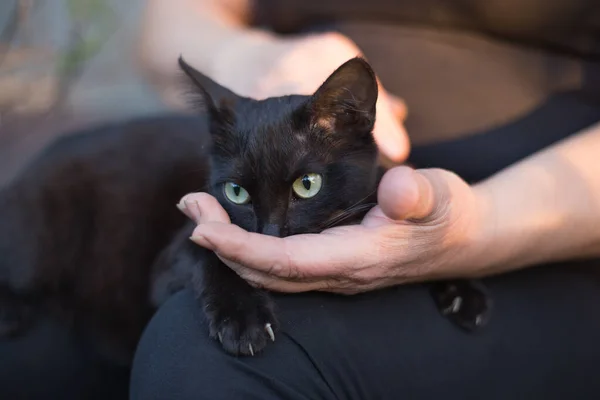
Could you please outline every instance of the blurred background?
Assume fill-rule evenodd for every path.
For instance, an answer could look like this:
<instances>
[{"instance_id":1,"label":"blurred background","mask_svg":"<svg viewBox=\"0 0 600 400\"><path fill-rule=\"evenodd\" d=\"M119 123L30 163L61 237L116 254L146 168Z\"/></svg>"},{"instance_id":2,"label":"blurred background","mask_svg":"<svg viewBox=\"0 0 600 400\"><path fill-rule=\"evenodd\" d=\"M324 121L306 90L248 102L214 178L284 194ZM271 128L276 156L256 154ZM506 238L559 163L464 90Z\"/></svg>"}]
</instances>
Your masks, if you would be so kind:
<instances>
[{"instance_id":1,"label":"blurred background","mask_svg":"<svg viewBox=\"0 0 600 400\"><path fill-rule=\"evenodd\" d=\"M418 167L438 167L454 171L469 182L480 180L538 150L600 121L600 7L584 1L556 2L508 0L495 1L473 0L359 0L351 7L348 0L262 0L264 24L281 34L335 29L350 38L363 50L387 89L405 100L409 110L405 123L412 145L410 163ZM157 90L143 75L135 53L146 0L0 0L0 186L7 182L29 159L55 138L93 123L155 114L173 110L159 98ZM50 352L57 349L57 354L47 357L77 364L71 370L84 369L86 364L76 355L69 361L51 334L40 330L40 347ZM33 348L23 359L32 370L40 357ZM92 387L105 387L108 380L100 376ZM247 79L244 63L240 63L243 74L233 74L242 81ZM127 371L117 371L123 383L128 379ZM13 364L0 367L18 371ZM107 368L106 376L113 377L113 371ZM60 367L51 369L60 376Z\"/></svg>"},{"instance_id":2,"label":"blurred background","mask_svg":"<svg viewBox=\"0 0 600 400\"><path fill-rule=\"evenodd\" d=\"M0 8L0 184L6 181L22 163L57 135L95 121L124 118L152 113L164 109L159 99L143 81L134 62L132 54L145 0L1 0Z\"/></svg>"},{"instance_id":3,"label":"blurred background","mask_svg":"<svg viewBox=\"0 0 600 400\"><path fill-rule=\"evenodd\" d=\"M445 168L456 172L469 182L480 180L536 151L600 120L600 48L597 33L600 22L600 8L583 0L556 2L507 0L503 1L463 0L451 1L377 0L348 2L344 0L261 0L255 22L280 34L335 30L352 39L365 54L389 92L403 98L408 106L408 117L405 122L412 146L409 162L415 166ZM58 135L68 133L85 124L152 114L173 109L161 101L156 88L142 76L141 66L135 63L145 0L0 0L0 186L33 154ZM231 83L243 75L233 68L227 77Z\"/></svg>"}]
</instances>

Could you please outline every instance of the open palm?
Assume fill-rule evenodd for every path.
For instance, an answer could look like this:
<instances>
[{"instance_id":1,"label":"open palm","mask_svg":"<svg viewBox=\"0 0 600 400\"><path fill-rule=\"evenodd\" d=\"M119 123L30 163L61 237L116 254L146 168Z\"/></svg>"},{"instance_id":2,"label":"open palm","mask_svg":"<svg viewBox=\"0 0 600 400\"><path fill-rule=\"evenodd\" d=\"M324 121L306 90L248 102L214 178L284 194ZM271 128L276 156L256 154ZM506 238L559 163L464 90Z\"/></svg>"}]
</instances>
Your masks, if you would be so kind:
<instances>
[{"instance_id":1,"label":"open palm","mask_svg":"<svg viewBox=\"0 0 600 400\"><path fill-rule=\"evenodd\" d=\"M252 285L285 292L322 291L351 294L406 282L439 278L452 275L456 266L463 266L472 253L471 242L480 226L480 204L470 187L455 175L443 170L413 170L407 167L397 167L385 173L378 190L379 204L371 209L359 225L343 226L328 229L318 234L304 234L279 238L248 232L230 222L228 215L214 197L204 193L189 194L183 198L180 208L199 224L190 238L199 245L215 251L224 262Z\"/></svg>"}]
</instances>

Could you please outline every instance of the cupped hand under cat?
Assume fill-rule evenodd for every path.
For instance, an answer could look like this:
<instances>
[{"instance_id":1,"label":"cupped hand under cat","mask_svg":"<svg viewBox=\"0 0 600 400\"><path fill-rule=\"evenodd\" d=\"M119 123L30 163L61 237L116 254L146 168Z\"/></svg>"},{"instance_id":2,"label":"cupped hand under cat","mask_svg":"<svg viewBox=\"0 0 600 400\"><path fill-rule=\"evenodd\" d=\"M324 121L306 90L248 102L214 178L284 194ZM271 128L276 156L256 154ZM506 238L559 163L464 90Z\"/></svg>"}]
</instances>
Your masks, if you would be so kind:
<instances>
[{"instance_id":1,"label":"cupped hand under cat","mask_svg":"<svg viewBox=\"0 0 600 400\"><path fill-rule=\"evenodd\" d=\"M180 203L183 212L198 223L191 239L197 244L216 252L224 262L252 285L283 292L324 291L351 294L409 282L460 277L478 276L479 256L486 249L486 208L484 198L457 176L447 171L436 169L414 170L408 167L397 167L388 171L381 181L378 191L378 204L366 215L361 224L332 228L317 234L305 234L279 238L248 232L231 223L227 214L214 197L204 193L187 194Z\"/></svg>"}]
</instances>

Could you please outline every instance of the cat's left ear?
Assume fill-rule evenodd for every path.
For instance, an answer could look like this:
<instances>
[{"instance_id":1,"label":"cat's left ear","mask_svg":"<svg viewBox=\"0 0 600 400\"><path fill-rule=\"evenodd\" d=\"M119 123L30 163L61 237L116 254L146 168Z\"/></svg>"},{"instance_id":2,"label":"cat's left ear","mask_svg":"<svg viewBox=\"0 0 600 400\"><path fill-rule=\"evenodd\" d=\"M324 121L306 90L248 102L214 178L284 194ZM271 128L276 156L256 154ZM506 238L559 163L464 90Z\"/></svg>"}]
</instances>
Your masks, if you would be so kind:
<instances>
[{"instance_id":1,"label":"cat's left ear","mask_svg":"<svg viewBox=\"0 0 600 400\"><path fill-rule=\"evenodd\" d=\"M352 132L365 134L370 134L374 126L376 113L376 104L378 96L378 87L376 75L366 60L356 57L346 62L336 69L313 95L309 104L312 123L329 132L334 132L345 134Z\"/></svg>"},{"instance_id":2,"label":"cat's left ear","mask_svg":"<svg viewBox=\"0 0 600 400\"><path fill-rule=\"evenodd\" d=\"M192 91L194 96L194 104L199 106L200 110L208 112L210 115L215 116L219 114L221 110L233 107L234 104L242 98L242 97L211 79L185 62L181 55L178 60L179 66L186 76L190 79L194 86Z\"/></svg>"}]
</instances>

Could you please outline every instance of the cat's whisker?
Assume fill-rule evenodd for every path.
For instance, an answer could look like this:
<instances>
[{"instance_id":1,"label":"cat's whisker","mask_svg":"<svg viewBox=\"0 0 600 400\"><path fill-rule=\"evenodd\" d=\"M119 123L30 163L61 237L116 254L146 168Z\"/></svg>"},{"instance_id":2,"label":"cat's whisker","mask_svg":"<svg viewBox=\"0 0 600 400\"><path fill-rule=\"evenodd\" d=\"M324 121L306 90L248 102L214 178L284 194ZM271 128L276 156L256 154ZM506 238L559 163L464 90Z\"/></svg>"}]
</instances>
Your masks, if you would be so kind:
<instances>
[{"instance_id":1,"label":"cat's whisker","mask_svg":"<svg viewBox=\"0 0 600 400\"><path fill-rule=\"evenodd\" d=\"M373 190L362 198L347 208L343 210L342 211L342 212L346 212L352 210L354 206L355 207L362 204L363 200L364 201L375 193L376 190Z\"/></svg>"},{"instance_id":2,"label":"cat's whisker","mask_svg":"<svg viewBox=\"0 0 600 400\"><path fill-rule=\"evenodd\" d=\"M325 221L321 225L322 229L327 229L352 216L359 212L363 211L367 207L372 208L377 203L362 203L367 199L375 193L377 189L375 189L349 207L341 211L340 213Z\"/></svg>"},{"instance_id":3,"label":"cat's whisker","mask_svg":"<svg viewBox=\"0 0 600 400\"><path fill-rule=\"evenodd\" d=\"M338 224L343 221L360 213L364 213L364 212L369 210L374 207L377 203L367 203L369 204L364 204L360 206L358 206L347 212L344 216L340 216L340 221L339 219Z\"/></svg>"},{"instance_id":4,"label":"cat's whisker","mask_svg":"<svg viewBox=\"0 0 600 400\"><path fill-rule=\"evenodd\" d=\"M210 187L210 185L206 184L208 185L204 185L204 186L194 190L196 191L194 192L207 192L207 191Z\"/></svg>"},{"instance_id":5,"label":"cat's whisker","mask_svg":"<svg viewBox=\"0 0 600 400\"><path fill-rule=\"evenodd\" d=\"M356 215L356 214L365 210L365 209L373 207L375 203L367 203L369 204L364 204L353 207L343 211L326 221L321 225L325 227L323 228L328 228L338 224L340 222L347 219L352 216Z\"/></svg>"},{"instance_id":6,"label":"cat's whisker","mask_svg":"<svg viewBox=\"0 0 600 400\"><path fill-rule=\"evenodd\" d=\"M337 215L333 218L327 221L323 225L323 229L331 228L352 217L359 213L366 211L370 209L376 205L376 203L366 203L364 204L357 205L351 208L344 211L340 214Z\"/></svg>"}]
</instances>

